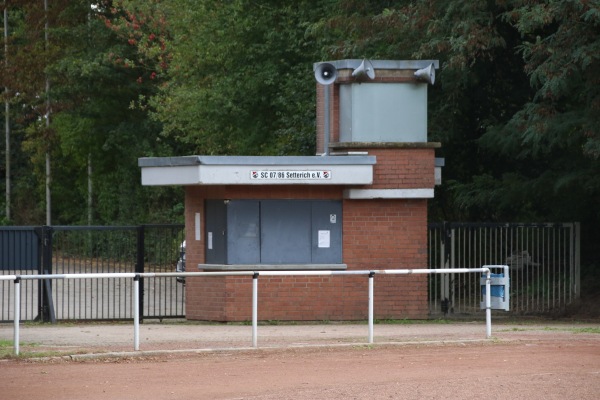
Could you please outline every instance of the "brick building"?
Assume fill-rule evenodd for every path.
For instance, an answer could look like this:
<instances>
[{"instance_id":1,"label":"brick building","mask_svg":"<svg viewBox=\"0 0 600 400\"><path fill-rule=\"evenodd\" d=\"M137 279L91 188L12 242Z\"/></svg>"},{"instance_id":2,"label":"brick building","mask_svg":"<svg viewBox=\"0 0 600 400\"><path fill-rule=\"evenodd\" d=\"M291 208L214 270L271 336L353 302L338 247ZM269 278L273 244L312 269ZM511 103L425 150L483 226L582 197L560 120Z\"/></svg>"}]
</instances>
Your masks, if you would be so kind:
<instances>
[{"instance_id":1,"label":"brick building","mask_svg":"<svg viewBox=\"0 0 600 400\"><path fill-rule=\"evenodd\" d=\"M342 60L314 66L317 75L325 64L336 75L324 84L317 84L317 156L303 157L190 156L166 158L143 158L139 160L143 185L184 185L187 251L187 271L228 271L277 269L298 270L349 270L427 268L427 199L433 197L435 182L435 150L440 144L427 142L427 84L415 79L415 70L437 66L437 61L373 61L368 64L376 76L355 77L362 60ZM367 318L367 276L339 276L280 276L259 278L259 320L358 320ZM251 318L252 279L245 276L187 277L186 313L188 320L243 321ZM424 318L428 315L427 292L427 275L382 275L376 277L375 318Z\"/></svg>"}]
</instances>

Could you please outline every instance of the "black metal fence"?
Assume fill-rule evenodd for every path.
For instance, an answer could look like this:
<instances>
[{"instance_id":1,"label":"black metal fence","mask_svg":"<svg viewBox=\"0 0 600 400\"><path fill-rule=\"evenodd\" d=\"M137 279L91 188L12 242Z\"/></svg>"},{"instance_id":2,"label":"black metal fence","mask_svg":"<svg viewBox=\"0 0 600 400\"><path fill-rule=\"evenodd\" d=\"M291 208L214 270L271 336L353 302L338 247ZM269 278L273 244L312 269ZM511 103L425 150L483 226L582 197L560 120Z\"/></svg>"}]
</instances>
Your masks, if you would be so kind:
<instances>
[{"instance_id":1,"label":"black metal fence","mask_svg":"<svg viewBox=\"0 0 600 400\"><path fill-rule=\"evenodd\" d=\"M441 223L429 225L429 268L476 268L492 264L509 265L511 278L510 307L512 313L547 313L562 309L578 297L580 289L579 242L579 223L520 224ZM64 226L22 227L0 227L0 273L10 274L145 272L173 272L180 254L180 247L184 239L184 225L143 225L116 227L70 227ZM21 286L22 319L31 321L76 320L109 320L133 318L133 292L130 279L84 279L80 280L24 280ZM429 277L430 314L434 316L445 312L468 315L478 312L482 298L479 278L469 274L440 274ZM144 278L140 283L140 315L144 318L174 318L185 317L185 286L174 277ZM12 321L13 282L2 281L0 285L0 321Z\"/></svg>"},{"instance_id":2,"label":"black metal fence","mask_svg":"<svg viewBox=\"0 0 600 400\"><path fill-rule=\"evenodd\" d=\"M184 237L184 225L173 225L152 225L111 227L89 226L0 227L0 272L6 274L38 274L136 272L174 272ZM62 320L104 320L131 319L133 315L131 280L123 279L111 279L89 280L28 280L21 288L22 319L47 321ZM144 318L176 318L185 316L185 287L173 277L146 278L140 281L140 315ZM0 321L10 321L12 317L12 283L4 281L0 287L1 291Z\"/></svg>"}]
</instances>

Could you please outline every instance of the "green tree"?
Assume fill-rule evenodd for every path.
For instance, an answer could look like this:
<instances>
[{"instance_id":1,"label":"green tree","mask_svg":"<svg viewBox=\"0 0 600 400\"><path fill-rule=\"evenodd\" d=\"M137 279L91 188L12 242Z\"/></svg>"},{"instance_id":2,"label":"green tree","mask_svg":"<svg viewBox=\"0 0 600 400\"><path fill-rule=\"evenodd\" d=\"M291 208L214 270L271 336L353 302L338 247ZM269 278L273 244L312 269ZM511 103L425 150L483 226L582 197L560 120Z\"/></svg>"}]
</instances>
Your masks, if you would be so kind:
<instances>
[{"instance_id":1,"label":"green tree","mask_svg":"<svg viewBox=\"0 0 600 400\"><path fill-rule=\"evenodd\" d=\"M523 1L516 1L498 17L518 31L520 41L510 49L521 57L531 93L510 116L508 121L489 126L477 142L486 158L498 160L501 167L488 167L471 181L465 180L455 185L457 205L494 210L500 218L515 218L539 221L581 221L584 241L584 263L597 261L598 254L595 243L600 237L600 211L597 206L600 201L600 74L600 9L598 3L583 1L548 1L536 4Z\"/></svg>"},{"instance_id":2,"label":"green tree","mask_svg":"<svg viewBox=\"0 0 600 400\"><path fill-rule=\"evenodd\" d=\"M534 205L540 214L552 218L582 218L593 216L600 217L597 211L588 214L600 198L600 79L597 75L600 71L600 9L587 2L573 2L551 1L544 4L532 5L523 2L502 17L518 30L524 40L515 48L525 61L524 69L530 78L530 85L534 93L511 118L506 124L488 129L479 142L489 152L503 156L511 155L517 162L517 171L506 171L508 179L502 179L498 186L510 193L511 187L505 183L512 180L525 197L538 200ZM575 210L568 205L578 203L582 206Z\"/></svg>"},{"instance_id":3,"label":"green tree","mask_svg":"<svg viewBox=\"0 0 600 400\"><path fill-rule=\"evenodd\" d=\"M306 35L307 27L321 16L324 6L307 1L289 1L279 2L238 0L229 2L168 0L158 3L134 1L123 2L126 12L160 15L168 19L168 35L165 44L168 49L168 57L147 45L147 40L138 41L141 54L168 59L168 69L159 71L166 78L158 94L149 100L154 118L162 123L166 136L175 138L188 149L187 153L216 154L314 154L314 82L311 69L317 53L316 42Z\"/></svg>"},{"instance_id":4,"label":"green tree","mask_svg":"<svg viewBox=\"0 0 600 400\"><path fill-rule=\"evenodd\" d=\"M146 64L136 62L139 58L137 45L113 27L113 22L120 22L124 15L108 3L97 4L91 8L87 2L82 2L84 7L76 13L81 19L78 25L64 31L64 40L69 46L69 52L52 67L63 83L57 96L69 103L56 117L55 127L60 137L60 152L63 157L64 175L62 191L64 208L61 214L66 220L83 222L88 188L88 162L92 167L92 179L94 190L94 222L99 224L159 222L171 222L182 219L181 209L182 193L181 188L166 188L150 191L139 184L138 158L151 155L171 155L173 150L169 141L160 136L161 126L148 118L147 111L133 105L138 98L149 96L156 92L158 80L148 78L153 75ZM76 176L78 180L68 180L68 176Z\"/></svg>"},{"instance_id":5,"label":"green tree","mask_svg":"<svg viewBox=\"0 0 600 400\"><path fill-rule=\"evenodd\" d=\"M60 19L60 10L65 1L57 0L54 8L46 10L44 2L37 2L20 0L3 3L7 9L7 16L11 21L5 56L11 61L3 64L0 79L5 87L9 88L4 95L13 104L11 121L18 127L22 127L21 131L14 131L10 142L18 141L18 146L11 147L11 160L13 155L18 163L21 159L20 153L25 148L32 160L37 160L41 154L42 160L51 152L55 142L53 130L45 123L51 112L51 103L46 83L48 77L46 67L59 57L58 47L49 45L46 39L46 26ZM38 202L36 197L39 192L29 184L23 185L23 182L15 181L13 193L15 204L44 204L44 200ZM35 217L39 206L28 208L27 217ZM37 176L45 177L44 168L32 168ZM17 162L14 175L18 176L21 172ZM25 215L17 211L16 215ZM43 160L40 165L46 164Z\"/></svg>"},{"instance_id":6,"label":"green tree","mask_svg":"<svg viewBox=\"0 0 600 400\"><path fill-rule=\"evenodd\" d=\"M10 46L12 64L0 75L10 81L10 86L19 103L12 109L19 110L15 125L16 153L27 155L29 159L16 157L21 163L15 170L15 196L20 207L14 218L15 223L42 224L43 207L44 153L50 150L53 162L53 224L87 223L89 181L93 183L93 223L171 222L181 217L182 190L165 188L153 191L140 187L137 158L147 155L171 155L170 142L159 136L162 127L149 119L146 111L130 106L136 99L154 93L157 85L151 80L139 80L146 72L144 67L123 61L136 58L137 48L120 37L114 30L107 29L106 22L121 17L110 7L110 2L92 3L88 1L51 2L51 45L48 50L40 47L40 11L38 2L16 2L11 12L17 16ZM44 125L43 79L47 75L51 76L52 123L49 130ZM165 203L176 207L171 213Z\"/></svg>"}]
</instances>

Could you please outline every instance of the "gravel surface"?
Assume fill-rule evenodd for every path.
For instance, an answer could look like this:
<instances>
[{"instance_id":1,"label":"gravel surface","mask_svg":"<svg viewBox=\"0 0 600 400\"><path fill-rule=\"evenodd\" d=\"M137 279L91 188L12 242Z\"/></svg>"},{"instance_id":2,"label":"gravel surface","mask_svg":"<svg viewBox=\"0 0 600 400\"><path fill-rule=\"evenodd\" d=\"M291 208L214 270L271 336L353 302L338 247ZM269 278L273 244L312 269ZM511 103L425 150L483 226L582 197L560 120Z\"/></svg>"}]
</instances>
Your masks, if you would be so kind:
<instances>
[{"instance_id":1,"label":"gravel surface","mask_svg":"<svg viewBox=\"0 0 600 400\"><path fill-rule=\"evenodd\" d=\"M367 344L367 325L341 324L259 326L259 349L251 349L251 327L240 325L209 325L182 323L157 324L145 323L140 327L141 351L132 352L133 325L127 324L26 325L21 328L21 351L52 351L51 357L0 360L0 399L52 398L56 399L386 399L596 399L600 390L600 324L536 323L494 324L492 339L485 339L485 323L375 324L375 345ZM0 340L12 340L12 324L0 324Z\"/></svg>"}]
</instances>

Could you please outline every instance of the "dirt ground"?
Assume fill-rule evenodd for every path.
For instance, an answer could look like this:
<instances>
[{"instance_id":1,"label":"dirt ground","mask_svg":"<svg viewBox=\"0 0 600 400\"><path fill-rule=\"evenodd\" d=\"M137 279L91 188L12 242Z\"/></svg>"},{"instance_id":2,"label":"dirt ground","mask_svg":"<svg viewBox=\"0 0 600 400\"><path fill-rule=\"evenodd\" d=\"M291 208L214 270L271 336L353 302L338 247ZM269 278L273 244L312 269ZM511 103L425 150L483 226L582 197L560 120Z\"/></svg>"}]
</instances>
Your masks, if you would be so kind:
<instances>
[{"instance_id":1,"label":"dirt ground","mask_svg":"<svg viewBox=\"0 0 600 400\"><path fill-rule=\"evenodd\" d=\"M273 346L256 349L240 348L194 351L162 351L137 353L129 352L117 357L100 354L89 358L56 357L34 360L0 360L0 398L15 400L37 398L62 399L393 399L597 399L600 392L600 324L573 327L563 326L495 326L494 339L481 339L481 325L460 325L411 327L409 326L375 327L381 341L373 345L356 342L350 335L343 339L348 327L315 327L313 335L330 335L325 342L310 341L310 330L299 327L261 327L263 343L273 339ZM308 337L303 345L282 342L277 335L282 331L289 336L295 331ZM94 327L72 327L72 341L76 340L76 333L95 336ZM448 333L452 340L440 339L440 333L436 333L438 340L426 335L431 330ZM147 326L143 335L161 331L160 327ZM45 335L63 337L65 331L54 330ZM33 336L37 328L25 328L25 335ZM409 338L425 336L426 341ZM395 344L391 339L403 335ZM154 336L152 340L160 343L160 337ZM472 332L480 339L472 340Z\"/></svg>"}]
</instances>

